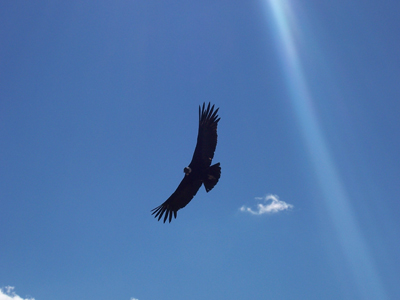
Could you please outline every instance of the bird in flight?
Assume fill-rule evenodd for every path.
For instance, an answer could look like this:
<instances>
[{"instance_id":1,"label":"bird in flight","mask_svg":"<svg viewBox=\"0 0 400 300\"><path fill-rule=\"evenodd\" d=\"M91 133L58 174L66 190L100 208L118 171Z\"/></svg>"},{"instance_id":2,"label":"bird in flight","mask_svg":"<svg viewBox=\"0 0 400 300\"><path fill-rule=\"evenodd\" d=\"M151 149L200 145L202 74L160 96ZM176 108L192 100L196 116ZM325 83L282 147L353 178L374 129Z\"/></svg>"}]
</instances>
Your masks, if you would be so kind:
<instances>
[{"instance_id":1,"label":"bird in flight","mask_svg":"<svg viewBox=\"0 0 400 300\"><path fill-rule=\"evenodd\" d=\"M199 125L197 142L193 156L189 166L184 168L184 177L175 191L164 203L152 210L152 214L159 220L164 216L164 224L168 218L170 223L173 215L176 218L178 210L186 206L192 199L203 184L207 192L213 189L219 180L221 173L220 163L211 165L217 142L217 126L220 119L217 114L219 108L215 109L209 102L207 108L204 102L203 107L199 106Z\"/></svg>"}]
</instances>

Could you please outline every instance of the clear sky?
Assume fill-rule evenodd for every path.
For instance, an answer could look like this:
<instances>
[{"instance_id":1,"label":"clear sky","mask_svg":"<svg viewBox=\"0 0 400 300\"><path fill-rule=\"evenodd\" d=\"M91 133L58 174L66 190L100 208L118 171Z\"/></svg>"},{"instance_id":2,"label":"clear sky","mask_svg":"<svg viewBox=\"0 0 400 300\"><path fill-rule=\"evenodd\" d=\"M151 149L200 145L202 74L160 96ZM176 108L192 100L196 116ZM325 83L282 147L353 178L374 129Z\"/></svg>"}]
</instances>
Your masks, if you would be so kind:
<instances>
[{"instance_id":1,"label":"clear sky","mask_svg":"<svg viewBox=\"0 0 400 300\"><path fill-rule=\"evenodd\" d=\"M195 1L13 1L0 2L0 299L68 300L73 299L175 299L400 299L400 120L400 26L398 1L297 1L293 0ZM214 160L221 163L222 175L216 187L208 194L203 188L169 225L158 222L149 212L168 198L183 177L183 168L189 164L196 142L199 104L210 102L219 107L218 143Z\"/></svg>"}]
</instances>

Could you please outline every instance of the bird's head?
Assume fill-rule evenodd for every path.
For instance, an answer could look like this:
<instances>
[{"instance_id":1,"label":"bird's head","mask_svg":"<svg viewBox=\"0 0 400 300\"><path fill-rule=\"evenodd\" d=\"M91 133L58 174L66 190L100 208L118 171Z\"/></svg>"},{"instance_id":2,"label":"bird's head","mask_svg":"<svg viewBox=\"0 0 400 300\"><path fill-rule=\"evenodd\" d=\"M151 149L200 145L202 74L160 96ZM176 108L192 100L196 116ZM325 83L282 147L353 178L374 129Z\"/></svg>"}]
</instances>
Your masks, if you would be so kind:
<instances>
[{"instance_id":1,"label":"bird's head","mask_svg":"<svg viewBox=\"0 0 400 300\"><path fill-rule=\"evenodd\" d=\"M184 172L186 176L190 174L192 170L191 169L190 167L185 167L184 170Z\"/></svg>"}]
</instances>

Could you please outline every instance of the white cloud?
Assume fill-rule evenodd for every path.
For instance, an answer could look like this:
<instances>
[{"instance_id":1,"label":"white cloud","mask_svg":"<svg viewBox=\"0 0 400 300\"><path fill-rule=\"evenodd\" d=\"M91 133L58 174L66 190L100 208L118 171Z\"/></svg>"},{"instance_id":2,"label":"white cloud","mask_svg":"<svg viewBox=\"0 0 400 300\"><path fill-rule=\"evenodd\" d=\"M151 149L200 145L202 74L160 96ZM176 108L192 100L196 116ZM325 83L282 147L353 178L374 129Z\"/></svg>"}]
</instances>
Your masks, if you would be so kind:
<instances>
[{"instance_id":1,"label":"white cloud","mask_svg":"<svg viewBox=\"0 0 400 300\"><path fill-rule=\"evenodd\" d=\"M3 288L0 288L0 300L34 300L34 298L22 298L15 293L14 291L14 287L10 286L7 286Z\"/></svg>"},{"instance_id":2,"label":"white cloud","mask_svg":"<svg viewBox=\"0 0 400 300\"><path fill-rule=\"evenodd\" d=\"M129 300L139 300L137 298L133 298L133 297ZM0 300L1 300L1 299L0 298Z\"/></svg>"},{"instance_id":3,"label":"white cloud","mask_svg":"<svg viewBox=\"0 0 400 300\"><path fill-rule=\"evenodd\" d=\"M270 214L274 213L278 213L280 211L287 210L293 208L293 205L287 203L283 201L279 200L278 196L276 195L269 194L263 198L259 197L254 198L257 200L262 200L266 203L258 203L255 209L249 208L251 207L242 206L239 211L250 213L254 215L260 215L268 213Z\"/></svg>"}]
</instances>

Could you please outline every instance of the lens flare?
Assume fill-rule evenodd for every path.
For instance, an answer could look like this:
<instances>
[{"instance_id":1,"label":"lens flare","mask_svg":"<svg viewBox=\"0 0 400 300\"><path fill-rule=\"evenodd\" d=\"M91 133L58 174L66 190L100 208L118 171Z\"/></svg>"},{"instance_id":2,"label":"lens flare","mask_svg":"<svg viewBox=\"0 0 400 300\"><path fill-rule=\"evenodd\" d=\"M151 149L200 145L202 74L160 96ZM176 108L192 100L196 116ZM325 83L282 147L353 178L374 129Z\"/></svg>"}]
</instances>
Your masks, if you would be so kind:
<instances>
[{"instance_id":1,"label":"lens flare","mask_svg":"<svg viewBox=\"0 0 400 300\"><path fill-rule=\"evenodd\" d=\"M351 200L346 191L331 155L323 133L318 121L317 114L310 91L306 81L306 75L303 70L297 44L301 37L301 25L296 20L291 1L284 0L262 0L269 18L273 19L272 25L276 39L278 51L280 53L286 81L290 94L290 101L297 118L310 159L318 179L324 198L323 200L328 210L344 256L349 265L360 295L361 299L387 299L383 286L374 265L372 257L369 253L368 246L362 236L362 232L358 225L350 204Z\"/></svg>"}]
</instances>

